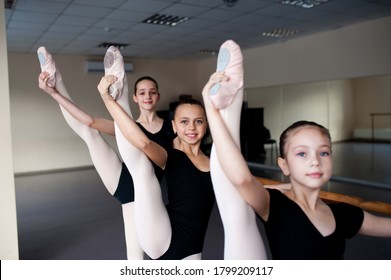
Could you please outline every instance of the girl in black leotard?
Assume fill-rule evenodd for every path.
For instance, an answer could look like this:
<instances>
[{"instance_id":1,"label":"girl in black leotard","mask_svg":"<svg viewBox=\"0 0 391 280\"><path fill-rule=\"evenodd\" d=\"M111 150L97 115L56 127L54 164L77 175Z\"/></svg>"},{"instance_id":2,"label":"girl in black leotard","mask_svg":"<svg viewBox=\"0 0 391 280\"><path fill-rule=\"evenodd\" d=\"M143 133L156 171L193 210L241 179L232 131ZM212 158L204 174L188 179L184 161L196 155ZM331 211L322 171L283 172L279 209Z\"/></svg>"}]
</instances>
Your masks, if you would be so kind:
<instances>
[{"instance_id":1,"label":"girl in black leotard","mask_svg":"<svg viewBox=\"0 0 391 280\"><path fill-rule=\"evenodd\" d=\"M200 139L202 139L206 125L206 121L203 108L199 103L190 101L185 101L179 103L174 115L174 126L178 136L179 144L177 149L168 150L165 172L168 190L168 199L167 212L170 218L171 230L171 240L168 250L158 259L179 259L190 258L199 259L203 248L204 240L210 216L215 200L209 169L209 161L200 149ZM198 112L192 120L191 113L194 111ZM194 120L195 124L190 124ZM198 125L199 129L195 129Z\"/></svg>"},{"instance_id":2,"label":"girl in black leotard","mask_svg":"<svg viewBox=\"0 0 391 280\"><path fill-rule=\"evenodd\" d=\"M116 127L116 138L121 155L133 177L135 189L135 208L136 226L142 248L152 259L200 259L206 230L214 201L214 196L209 171L209 158L200 150L201 141L207 129L206 117L203 107L199 102L189 101L178 105L174 114L173 127L178 136L174 149L167 151L147 137L139 127L134 122L126 100L122 99L121 92L115 99L108 93L122 75L123 67L120 52L111 46L105 56L114 56L114 59L105 59L106 74L98 85L98 89L107 108L115 121ZM166 171L169 206L164 205L159 184L154 173L151 161Z\"/></svg>"},{"instance_id":3,"label":"girl in black leotard","mask_svg":"<svg viewBox=\"0 0 391 280\"><path fill-rule=\"evenodd\" d=\"M56 67L53 58L44 47L38 48L38 56L40 61L42 72L39 76L39 87L55 99L59 104L65 119L69 125L87 144L94 166L108 191L121 203L124 223L127 259L143 259L144 255L143 251L138 241L134 223L134 199L133 180L127 168L122 162L115 151L104 139L100 133L110 134L114 136L114 121L100 118L95 118L89 115L75 105L72 100L66 89L60 73ZM167 149L171 148L174 135L170 121L165 121L156 115L156 110L157 102L159 101L160 95L157 82L152 77L141 77L135 82L133 99L139 105L140 113L138 125L147 133L147 136ZM127 98L127 89L123 92L124 98ZM124 74L124 83L127 88L126 77Z\"/></svg>"},{"instance_id":4,"label":"girl in black leotard","mask_svg":"<svg viewBox=\"0 0 391 280\"><path fill-rule=\"evenodd\" d=\"M218 72L211 75L209 82L203 91L203 97L216 152L217 158L225 175L247 203L251 206L260 217L264 223L273 259L342 259L344 254L346 240L358 233L366 235L382 237L391 237L391 218L377 217L355 206L343 203L328 205L320 199L319 194L322 186L328 182L332 173L331 138L328 129L316 123L308 121L300 121L293 124L284 131L280 138L280 155L278 163L285 176L289 176L291 183L291 188L283 193L279 190L267 190L251 173L241 153L235 140L235 134L231 133L232 123L226 120L225 110L235 105L238 100L241 104L242 92L233 90L232 102L226 102L220 109L214 99L220 101L210 90L214 83L229 86L230 77L223 72ZM228 210L219 206L220 212ZM241 114L236 114L237 119Z\"/></svg>"}]
</instances>

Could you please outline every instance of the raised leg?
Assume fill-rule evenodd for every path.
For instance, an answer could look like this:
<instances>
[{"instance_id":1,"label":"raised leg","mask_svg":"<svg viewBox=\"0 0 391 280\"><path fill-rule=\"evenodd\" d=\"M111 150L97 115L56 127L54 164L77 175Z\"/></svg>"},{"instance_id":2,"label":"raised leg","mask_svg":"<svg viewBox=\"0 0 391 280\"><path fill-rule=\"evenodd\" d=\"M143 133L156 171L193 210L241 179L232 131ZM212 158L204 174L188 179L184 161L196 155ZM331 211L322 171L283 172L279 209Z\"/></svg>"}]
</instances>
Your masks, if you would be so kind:
<instances>
[{"instance_id":1,"label":"raised leg","mask_svg":"<svg viewBox=\"0 0 391 280\"><path fill-rule=\"evenodd\" d=\"M66 88L61 75L56 66L53 58L49 52L44 47L40 47L37 52L41 67L42 72L49 73L48 86L56 89L61 96L54 98L59 102L62 113L67 123L86 143L93 163L98 173L109 193L113 195L117 189L122 167L122 163L115 150L109 145L98 131L90 127L86 124L91 118L88 114L84 112L74 104ZM134 203L130 202L122 205L125 233L127 256L128 259L143 260L143 252L138 242L134 224ZM78 116L78 119L73 116Z\"/></svg>"},{"instance_id":2,"label":"raised leg","mask_svg":"<svg viewBox=\"0 0 391 280\"><path fill-rule=\"evenodd\" d=\"M60 73L56 67L54 60L49 52L44 47L40 47L37 51L41 67L42 72L47 72L49 75L49 80L52 86L56 88L60 95L70 102L63 103L67 104L68 108L64 108L64 105L60 105L60 108L65 119L69 126L84 140L88 147L92 161L105 186L111 194L114 194L118 184L122 163L117 154L101 135L98 131L90 127L74 117L67 110L82 111L76 106L75 106L65 86ZM80 112L83 114L89 116L84 112Z\"/></svg>"},{"instance_id":3,"label":"raised leg","mask_svg":"<svg viewBox=\"0 0 391 280\"><path fill-rule=\"evenodd\" d=\"M117 142L120 153L133 178L135 193L135 215L136 227L141 246L146 253L152 258L158 258L168 249L171 239L171 227L169 218L163 200L159 180L156 178L152 164L148 158L143 152L132 145L125 137L116 123L115 124ZM117 48L110 47L105 55L111 57L105 60L106 75L113 75L120 79L124 70L123 65L123 59ZM116 97L118 103L132 118L126 91L128 90L126 86L122 88L116 88L109 92L121 91ZM124 76L123 84L126 85L126 76Z\"/></svg>"},{"instance_id":4,"label":"raised leg","mask_svg":"<svg viewBox=\"0 0 391 280\"><path fill-rule=\"evenodd\" d=\"M236 189L229 180L222 170L218 159L214 145L212 145L211 156L211 172L214 189L224 228L225 239L224 254L224 259L266 259L266 253L263 241L256 223L256 217L252 208L246 204ZM236 144L240 148L240 116L243 99L243 78L242 55L239 47L232 41L227 41L221 46L218 59L218 71L225 72L229 77L229 81L224 83L218 84L211 88L210 97L215 106L220 109L220 113L226 125Z\"/></svg>"}]
</instances>

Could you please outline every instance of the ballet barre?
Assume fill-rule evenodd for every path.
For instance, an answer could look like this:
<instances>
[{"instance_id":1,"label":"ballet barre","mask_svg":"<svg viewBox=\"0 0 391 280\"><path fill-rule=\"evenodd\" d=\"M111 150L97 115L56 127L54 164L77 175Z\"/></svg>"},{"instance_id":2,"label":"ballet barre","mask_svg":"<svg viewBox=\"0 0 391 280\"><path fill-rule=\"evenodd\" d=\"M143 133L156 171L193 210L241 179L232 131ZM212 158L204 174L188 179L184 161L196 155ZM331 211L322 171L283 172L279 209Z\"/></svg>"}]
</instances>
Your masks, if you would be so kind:
<instances>
[{"instance_id":1,"label":"ballet barre","mask_svg":"<svg viewBox=\"0 0 391 280\"><path fill-rule=\"evenodd\" d=\"M324 201L330 203L335 203L342 202L357 206L369 212L391 216L391 204L383 202L377 201L370 201L356 196L352 196L325 191L320 191L320 198ZM275 180L259 177L255 177L264 185L277 185L282 183Z\"/></svg>"}]
</instances>

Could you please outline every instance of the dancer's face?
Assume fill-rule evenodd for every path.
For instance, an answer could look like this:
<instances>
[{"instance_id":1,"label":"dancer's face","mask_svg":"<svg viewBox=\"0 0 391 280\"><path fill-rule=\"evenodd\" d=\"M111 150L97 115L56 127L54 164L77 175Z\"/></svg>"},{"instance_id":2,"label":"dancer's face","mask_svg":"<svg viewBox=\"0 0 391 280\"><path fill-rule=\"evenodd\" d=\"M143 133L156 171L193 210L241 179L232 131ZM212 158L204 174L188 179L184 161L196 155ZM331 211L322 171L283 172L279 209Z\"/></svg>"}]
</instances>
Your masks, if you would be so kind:
<instances>
[{"instance_id":1,"label":"dancer's face","mask_svg":"<svg viewBox=\"0 0 391 280\"><path fill-rule=\"evenodd\" d=\"M330 140L319 128L310 126L306 126L297 128L289 134L285 148L286 154L284 159L280 158L277 160L285 176L290 176L292 184L296 184L310 188L320 188L330 179L332 172L332 163L331 144Z\"/></svg>"},{"instance_id":2,"label":"dancer's face","mask_svg":"<svg viewBox=\"0 0 391 280\"><path fill-rule=\"evenodd\" d=\"M137 88L136 92L133 96L133 100L137 103L140 108L140 109L149 110L155 110L158 102L160 98L160 95L157 88L155 83L153 81L147 80L142 80L137 84Z\"/></svg>"},{"instance_id":3,"label":"dancer's face","mask_svg":"<svg viewBox=\"0 0 391 280\"><path fill-rule=\"evenodd\" d=\"M190 144L195 144L200 143L202 139L206 132L207 126L207 122L205 112L203 108L199 105L195 104L180 104L176 109L174 118L173 123L173 128L176 133L181 141Z\"/></svg>"}]
</instances>

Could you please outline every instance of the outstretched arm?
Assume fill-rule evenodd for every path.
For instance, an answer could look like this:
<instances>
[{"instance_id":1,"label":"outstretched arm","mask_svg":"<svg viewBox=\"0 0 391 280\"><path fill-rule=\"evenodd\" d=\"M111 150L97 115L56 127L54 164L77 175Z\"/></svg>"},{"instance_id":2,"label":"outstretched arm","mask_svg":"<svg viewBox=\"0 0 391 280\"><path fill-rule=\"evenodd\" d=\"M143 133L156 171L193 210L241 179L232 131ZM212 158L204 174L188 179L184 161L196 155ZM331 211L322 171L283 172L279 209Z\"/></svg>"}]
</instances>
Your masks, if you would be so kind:
<instances>
[{"instance_id":1,"label":"outstretched arm","mask_svg":"<svg viewBox=\"0 0 391 280\"><path fill-rule=\"evenodd\" d=\"M109 89L110 85L114 83L116 78L113 76L104 76L101 80L97 87L105 104L106 107L116 123L125 137L132 145L141 150L146 154L148 158L161 168L165 168L167 157L167 153L165 149L155 142L150 140L135 122L131 116L115 101L109 93Z\"/></svg>"},{"instance_id":2,"label":"outstretched arm","mask_svg":"<svg viewBox=\"0 0 391 280\"><path fill-rule=\"evenodd\" d=\"M64 96L59 93L55 87L48 86L49 73L45 72L41 72L39 76L38 83L39 81L39 87L53 98L60 105L73 117L82 123L86 125L103 133L114 136L115 134L114 129L114 125L113 121L107 119L101 118L95 118L89 115L77 106L70 100Z\"/></svg>"},{"instance_id":3,"label":"outstretched arm","mask_svg":"<svg viewBox=\"0 0 391 280\"><path fill-rule=\"evenodd\" d=\"M365 211L364 212L364 220L360 230L359 233L365 235L379 237L391 237L391 218L387 217L384 217L376 216Z\"/></svg>"},{"instance_id":4,"label":"outstretched arm","mask_svg":"<svg viewBox=\"0 0 391 280\"><path fill-rule=\"evenodd\" d=\"M210 88L215 84L219 82L227 82L229 78L220 72L213 73L205 86L202 93L210 130L216 150L217 156L223 171L231 182L237 189L245 201L262 217L266 217L268 213L269 194L263 186L251 173L241 153L239 148L236 144L224 122L219 110L214 106L210 99L209 94Z\"/></svg>"}]
</instances>

